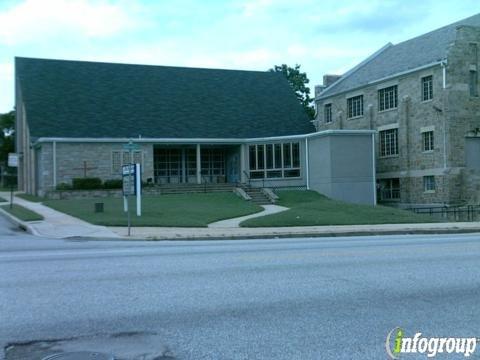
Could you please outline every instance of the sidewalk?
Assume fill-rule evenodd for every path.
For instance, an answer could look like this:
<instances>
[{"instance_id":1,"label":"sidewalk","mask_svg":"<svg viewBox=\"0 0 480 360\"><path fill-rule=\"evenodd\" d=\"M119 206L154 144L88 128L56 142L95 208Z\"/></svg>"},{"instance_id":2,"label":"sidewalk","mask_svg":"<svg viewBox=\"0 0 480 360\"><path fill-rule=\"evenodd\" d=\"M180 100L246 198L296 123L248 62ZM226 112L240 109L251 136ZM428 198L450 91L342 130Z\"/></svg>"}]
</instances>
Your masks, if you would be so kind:
<instances>
[{"instance_id":1,"label":"sidewalk","mask_svg":"<svg viewBox=\"0 0 480 360\"><path fill-rule=\"evenodd\" d=\"M77 218L65 214L38 203L27 201L18 197L14 196L14 204L18 204L39 214L44 217L44 221L25 222L17 220L18 225L21 226L34 235L44 237L54 238L85 237L119 238L117 234L104 226L93 225ZM10 194L6 192L0 192L0 197L6 199L10 199ZM7 217L12 218L12 216L7 213Z\"/></svg>"},{"instance_id":2,"label":"sidewalk","mask_svg":"<svg viewBox=\"0 0 480 360\"><path fill-rule=\"evenodd\" d=\"M292 227L258 228L223 228L219 227L197 228L166 228L144 227L132 228L131 237L135 239L170 240L191 240L214 239L244 239L267 238L304 237L321 237L354 236L390 235L399 234L434 234L457 233L480 233L480 223L464 222L459 223L397 224L367 225L312 226ZM127 233L126 228L116 227L108 227L121 237L125 237Z\"/></svg>"},{"instance_id":3,"label":"sidewalk","mask_svg":"<svg viewBox=\"0 0 480 360\"><path fill-rule=\"evenodd\" d=\"M45 220L25 223L17 220L18 224L23 226L31 233L38 236L53 238L83 237L89 238L126 239L171 240L229 239L300 237L321 237L375 235L408 234L418 234L471 233L480 232L480 222L405 224L359 225L324 226L285 227L269 228L244 228L238 227L238 218L215 223L217 225L206 228L177 228L155 227L135 227L131 229L131 236L127 238L127 227L109 227L93 225L40 204L28 201L15 197L14 202L44 216ZM5 192L0 192L0 196L9 199L9 194Z\"/></svg>"}]
</instances>

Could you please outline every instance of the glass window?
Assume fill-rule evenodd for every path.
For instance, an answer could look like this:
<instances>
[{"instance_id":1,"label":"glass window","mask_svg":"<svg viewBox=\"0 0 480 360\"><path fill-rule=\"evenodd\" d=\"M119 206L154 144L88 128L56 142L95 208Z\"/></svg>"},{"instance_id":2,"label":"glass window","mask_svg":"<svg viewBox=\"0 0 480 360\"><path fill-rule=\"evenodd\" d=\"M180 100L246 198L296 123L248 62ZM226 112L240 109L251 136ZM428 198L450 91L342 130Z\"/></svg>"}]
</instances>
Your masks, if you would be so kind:
<instances>
[{"instance_id":1,"label":"glass window","mask_svg":"<svg viewBox=\"0 0 480 360\"><path fill-rule=\"evenodd\" d=\"M424 191L435 191L436 187L435 181L435 177L433 176L425 176L423 177L424 183Z\"/></svg>"},{"instance_id":2,"label":"glass window","mask_svg":"<svg viewBox=\"0 0 480 360\"><path fill-rule=\"evenodd\" d=\"M112 174L121 174L122 167L121 158L121 152L119 151L113 151L112 154Z\"/></svg>"},{"instance_id":3,"label":"glass window","mask_svg":"<svg viewBox=\"0 0 480 360\"><path fill-rule=\"evenodd\" d=\"M282 151L281 144L274 144L275 159L275 163L274 168L277 169L281 169L282 167Z\"/></svg>"},{"instance_id":4,"label":"glass window","mask_svg":"<svg viewBox=\"0 0 480 360\"><path fill-rule=\"evenodd\" d=\"M478 78L477 71L471 70L470 73L469 88L470 86L470 96L477 97L478 95Z\"/></svg>"},{"instance_id":5,"label":"glass window","mask_svg":"<svg viewBox=\"0 0 480 360\"><path fill-rule=\"evenodd\" d=\"M387 130L381 131L379 132L380 140L380 156L387 156L398 155L398 129L391 129Z\"/></svg>"},{"instance_id":6,"label":"glass window","mask_svg":"<svg viewBox=\"0 0 480 360\"><path fill-rule=\"evenodd\" d=\"M268 169L272 169L274 166L274 159L273 148L273 144L266 144L266 168Z\"/></svg>"},{"instance_id":7,"label":"glass window","mask_svg":"<svg viewBox=\"0 0 480 360\"><path fill-rule=\"evenodd\" d=\"M433 151L434 149L434 132L432 131L427 131L429 132L424 132L422 133L423 147L423 151Z\"/></svg>"},{"instance_id":8,"label":"glass window","mask_svg":"<svg viewBox=\"0 0 480 360\"><path fill-rule=\"evenodd\" d=\"M422 77L422 101L432 100L433 96L433 76Z\"/></svg>"},{"instance_id":9,"label":"glass window","mask_svg":"<svg viewBox=\"0 0 480 360\"><path fill-rule=\"evenodd\" d=\"M359 95L361 96L357 96L347 99L348 118L358 117L359 116L363 116L363 95Z\"/></svg>"},{"instance_id":10,"label":"glass window","mask_svg":"<svg viewBox=\"0 0 480 360\"><path fill-rule=\"evenodd\" d=\"M260 170L265 168L264 164L264 145L257 145L257 168Z\"/></svg>"},{"instance_id":11,"label":"glass window","mask_svg":"<svg viewBox=\"0 0 480 360\"><path fill-rule=\"evenodd\" d=\"M332 121L332 104L326 104L324 107L324 117L325 123L331 123Z\"/></svg>"},{"instance_id":12,"label":"glass window","mask_svg":"<svg viewBox=\"0 0 480 360\"><path fill-rule=\"evenodd\" d=\"M254 145L250 145L249 148L249 162L250 170L255 170L257 169L256 154L256 146Z\"/></svg>"},{"instance_id":13,"label":"glass window","mask_svg":"<svg viewBox=\"0 0 480 360\"><path fill-rule=\"evenodd\" d=\"M379 180L378 185L378 198L381 200L395 200L400 199L400 183L399 178L393 178L389 179L383 179Z\"/></svg>"},{"instance_id":14,"label":"glass window","mask_svg":"<svg viewBox=\"0 0 480 360\"><path fill-rule=\"evenodd\" d=\"M383 111L391 109L397 108L398 97L397 90L397 85L385 88L378 91L379 111Z\"/></svg>"},{"instance_id":15,"label":"glass window","mask_svg":"<svg viewBox=\"0 0 480 360\"><path fill-rule=\"evenodd\" d=\"M300 167L300 158L299 147L299 143L293 143L292 146L292 165L295 169L296 168Z\"/></svg>"},{"instance_id":16,"label":"glass window","mask_svg":"<svg viewBox=\"0 0 480 360\"><path fill-rule=\"evenodd\" d=\"M300 145L297 141L292 143L259 144L257 145L249 145L250 173L250 178L253 179L270 178L293 177L300 177Z\"/></svg>"},{"instance_id":17,"label":"glass window","mask_svg":"<svg viewBox=\"0 0 480 360\"><path fill-rule=\"evenodd\" d=\"M289 168L292 166L291 157L291 144L289 143L285 143L287 144L283 144L283 160L284 168Z\"/></svg>"}]
</instances>

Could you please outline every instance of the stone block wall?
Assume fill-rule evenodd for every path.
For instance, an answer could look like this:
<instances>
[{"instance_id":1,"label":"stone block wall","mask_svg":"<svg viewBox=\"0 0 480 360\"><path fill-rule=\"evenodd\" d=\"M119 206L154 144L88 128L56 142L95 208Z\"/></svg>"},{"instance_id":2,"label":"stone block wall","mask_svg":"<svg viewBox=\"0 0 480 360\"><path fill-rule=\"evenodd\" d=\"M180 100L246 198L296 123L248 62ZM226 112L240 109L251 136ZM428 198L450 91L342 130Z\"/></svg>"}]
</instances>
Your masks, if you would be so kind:
<instances>
[{"instance_id":1,"label":"stone block wall","mask_svg":"<svg viewBox=\"0 0 480 360\"><path fill-rule=\"evenodd\" d=\"M86 177L97 177L103 180L121 179L121 173L112 171L112 151L122 151L123 143L76 143L56 142L56 181L57 185L62 183L71 184L73 178L80 178L84 177L84 161L87 166ZM39 176L37 193L42 195L46 192L54 189L53 147L53 143L42 143L38 149L40 161L38 172ZM145 181L149 178L153 178L153 144L139 144L140 148L143 153L142 179Z\"/></svg>"},{"instance_id":2,"label":"stone block wall","mask_svg":"<svg viewBox=\"0 0 480 360\"><path fill-rule=\"evenodd\" d=\"M457 31L456 41L449 47L446 69L446 88L443 88L443 65L437 65L414 72L402 75L358 89L316 101L317 110L316 126L319 131L331 129L367 129L380 130L387 126L398 128L398 155L387 157L380 157L379 137L376 138L377 178L400 178L400 203L420 204L459 203L466 199L465 175L462 171L465 166L465 136L480 129L480 98L469 96L469 69L479 68L478 57L473 57L471 44L476 44L480 49L480 28L470 27L459 27ZM398 108L380 112L378 106L378 90L395 84L398 88ZM364 116L347 119L347 98L363 94L364 102ZM421 78L431 75L433 79L433 100L422 101ZM422 131L434 130L434 151L423 151ZM436 186L435 192L424 192L423 176L435 176ZM332 122L328 125L324 120L324 104L332 104Z\"/></svg>"}]
</instances>

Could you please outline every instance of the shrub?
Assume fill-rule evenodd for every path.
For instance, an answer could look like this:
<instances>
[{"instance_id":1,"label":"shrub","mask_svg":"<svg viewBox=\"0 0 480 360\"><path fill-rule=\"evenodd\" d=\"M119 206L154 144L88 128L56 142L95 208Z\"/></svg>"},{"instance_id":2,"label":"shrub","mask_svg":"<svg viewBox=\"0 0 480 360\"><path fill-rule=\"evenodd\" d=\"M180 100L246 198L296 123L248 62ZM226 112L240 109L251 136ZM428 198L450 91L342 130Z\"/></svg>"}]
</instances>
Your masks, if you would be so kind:
<instances>
[{"instance_id":1,"label":"shrub","mask_svg":"<svg viewBox=\"0 0 480 360\"><path fill-rule=\"evenodd\" d=\"M70 190L72 189L72 185L67 183L61 183L56 186L57 191L58 190Z\"/></svg>"},{"instance_id":2,"label":"shrub","mask_svg":"<svg viewBox=\"0 0 480 360\"><path fill-rule=\"evenodd\" d=\"M120 189L123 187L123 183L122 180L118 179L112 179L110 180L106 180L103 185L105 189Z\"/></svg>"},{"instance_id":3,"label":"shrub","mask_svg":"<svg viewBox=\"0 0 480 360\"><path fill-rule=\"evenodd\" d=\"M72 182L73 188L73 189L80 190L86 190L101 189L102 187L102 180L99 178L73 178Z\"/></svg>"}]
</instances>

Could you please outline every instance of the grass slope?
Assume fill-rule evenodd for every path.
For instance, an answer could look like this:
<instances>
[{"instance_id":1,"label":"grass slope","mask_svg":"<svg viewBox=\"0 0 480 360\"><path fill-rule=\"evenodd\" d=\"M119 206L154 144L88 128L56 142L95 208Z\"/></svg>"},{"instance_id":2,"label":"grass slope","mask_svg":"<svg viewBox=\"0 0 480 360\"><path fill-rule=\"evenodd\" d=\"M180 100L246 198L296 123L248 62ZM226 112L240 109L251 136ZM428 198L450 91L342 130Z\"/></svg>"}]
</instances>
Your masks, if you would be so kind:
<instances>
[{"instance_id":1,"label":"grass slope","mask_svg":"<svg viewBox=\"0 0 480 360\"><path fill-rule=\"evenodd\" d=\"M137 226L194 227L205 227L212 222L250 214L264 210L260 207L243 200L232 193L208 193L206 194L176 194L142 198L142 217L136 217L136 207L134 197L130 201L130 206L132 225ZM58 200L46 200L43 204L94 224L110 226L127 226L127 217L123 210L123 198L97 198L95 199ZM94 213L94 204L98 202L104 202L104 213Z\"/></svg>"},{"instance_id":2,"label":"grass slope","mask_svg":"<svg viewBox=\"0 0 480 360\"><path fill-rule=\"evenodd\" d=\"M416 214L406 211L378 205L374 206L351 204L330 199L313 191L282 191L277 193L280 198L277 204L291 208L288 210L280 213L247 220L241 223L241 227L269 227L292 226L338 225L380 224L397 223L419 223L434 222L433 218Z\"/></svg>"},{"instance_id":3,"label":"grass slope","mask_svg":"<svg viewBox=\"0 0 480 360\"><path fill-rule=\"evenodd\" d=\"M43 216L35 212L16 204L13 204L13 208L11 210L10 205L3 205L2 208L4 210L21 220L24 221L35 221L44 220Z\"/></svg>"}]
</instances>

